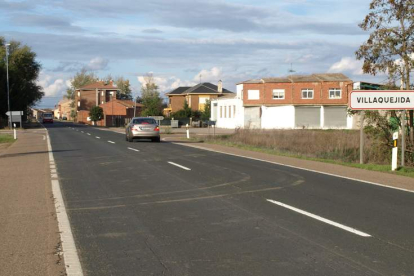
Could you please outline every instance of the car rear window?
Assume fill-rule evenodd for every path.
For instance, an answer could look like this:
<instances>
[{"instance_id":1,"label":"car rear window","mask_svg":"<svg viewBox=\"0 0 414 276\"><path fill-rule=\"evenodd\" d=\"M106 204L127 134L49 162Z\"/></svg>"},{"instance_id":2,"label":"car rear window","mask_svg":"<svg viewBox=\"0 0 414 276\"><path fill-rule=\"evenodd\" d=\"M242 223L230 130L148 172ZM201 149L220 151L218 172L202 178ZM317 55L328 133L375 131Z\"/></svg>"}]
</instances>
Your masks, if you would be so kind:
<instances>
[{"instance_id":1,"label":"car rear window","mask_svg":"<svg viewBox=\"0 0 414 276\"><path fill-rule=\"evenodd\" d=\"M151 118L142 118L140 119L135 119L133 120L133 124L157 124L155 120Z\"/></svg>"},{"instance_id":2,"label":"car rear window","mask_svg":"<svg viewBox=\"0 0 414 276\"><path fill-rule=\"evenodd\" d=\"M46 118L52 118L52 114L44 114L43 117Z\"/></svg>"}]
</instances>

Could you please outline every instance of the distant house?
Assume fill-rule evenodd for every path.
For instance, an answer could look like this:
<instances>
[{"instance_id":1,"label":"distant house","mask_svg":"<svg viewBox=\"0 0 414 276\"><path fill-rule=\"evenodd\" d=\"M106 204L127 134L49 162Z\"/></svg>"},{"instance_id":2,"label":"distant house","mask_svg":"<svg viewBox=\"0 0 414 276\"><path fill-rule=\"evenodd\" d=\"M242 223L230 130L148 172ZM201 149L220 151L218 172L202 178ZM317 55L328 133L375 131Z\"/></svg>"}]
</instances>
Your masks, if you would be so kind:
<instances>
[{"instance_id":1,"label":"distant house","mask_svg":"<svg viewBox=\"0 0 414 276\"><path fill-rule=\"evenodd\" d=\"M70 120L74 119L71 117L72 104L72 101L68 99L65 98L58 102L58 103L56 106L55 113L55 117L59 119L66 118L68 119L66 120Z\"/></svg>"},{"instance_id":2,"label":"distant house","mask_svg":"<svg viewBox=\"0 0 414 276\"><path fill-rule=\"evenodd\" d=\"M223 98L212 102L212 119L217 119L217 126L232 128L236 127L272 129L317 128L327 129L331 128L346 129L355 128L357 119L348 115L348 97L353 88L353 81L343 74L313 74L303 76L295 75L278 78L266 78L249 80L237 84L237 95L230 101Z\"/></svg>"},{"instance_id":3,"label":"distant house","mask_svg":"<svg viewBox=\"0 0 414 276\"><path fill-rule=\"evenodd\" d=\"M196 85L192 87L179 87L172 91L166 94L169 99L168 106L163 112L165 116L169 117L171 113L173 113L183 109L185 100L191 109L195 111L204 111L206 101L210 100L211 101L220 97L230 94L234 94L234 93L222 87L222 83L220 80L217 86L211 83L201 83Z\"/></svg>"},{"instance_id":4,"label":"distant house","mask_svg":"<svg viewBox=\"0 0 414 276\"><path fill-rule=\"evenodd\" d=\"M96 123L99 126L105 126L109 127L114 126L123 126L127 123L129 119L134 117L134 110L136 106L135 116L140 116L143 106L142 104L138 103L135 104L133 101L125 100L119 100L115 99L108 102L98 105L103 109L104 115L104 119Z\"/></svg>"},{"instance_id":5,"label":"distant house","mask_svg":"<svg viewBox=\"0 0 414 276\"><path fill-rule=\"evenodd\" d=\"M77 112L77 122L91 124L89 117L89 113L90 109L94 106L98 106L105 103L110 101L112 98L116 99L116 96L121 90L114 86L112 81L107 82L103 81L99 81L94 83L87 85L75 90L75 108Z\"/></svg>"}]
</instances>

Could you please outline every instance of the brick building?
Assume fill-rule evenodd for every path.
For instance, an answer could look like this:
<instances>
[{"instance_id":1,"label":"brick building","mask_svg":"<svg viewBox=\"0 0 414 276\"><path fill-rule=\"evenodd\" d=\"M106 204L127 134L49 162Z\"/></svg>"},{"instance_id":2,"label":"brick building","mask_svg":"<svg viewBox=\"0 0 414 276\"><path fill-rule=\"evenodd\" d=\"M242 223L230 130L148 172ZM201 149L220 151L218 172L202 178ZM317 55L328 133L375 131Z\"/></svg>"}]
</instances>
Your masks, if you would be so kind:
<instances>
[{"instance_id":1,"label":"brick building","mask_svg":"<svg viewBox=\"0 0 414 276\"><path fill-rule=\"evenodd\" d=\"M98 106L107 102L114 98L116 99L116 96L121 90L114 86L112 81L107 82L103 81L99 81L94 83L84 86L80 88L75 91L75 106L77 113L77 122L90 124L91 123L88 119L90 109L94 106Z\"/></svg>"},{"instance_id":2,"label":"brick building","mask_svg":"<svg viewBox=\"0 0 414 276\"><path fill-rule=\"evenodd\" d=\"M168 107L164 109L163 113L167 118L172 113L176 112L182 109L186 100L191 109L195 111L203 111L205 104L207 100L211 101L220 97L224 95L232 94L234 93L222 87L222 83L220 80L217 86L211 83L201 83L192 87L179 87L172 91L166 94L169 99Z\"/></svg>"},{"instance_id":3,"label":"brick building","mask_svg":"<svg viewBox=\"0 0 414 276\"><path fill-rule=\"evenodd\" d=\"M135 104L133 101L125 100L119 100L115 99L108 102L99 105L103 110L104 116L103 120L97 122L97 126L109 126L107 127L115 126L120 127L118 126L123 126L127 123L129 119L134 117L134 110L136 105L135 116L140 116L143 106L142 104L138 103Z\"/></svg>"},{"instance_id":4,"label":"brick building","mask_svg":"<svg viewBox=\"0 0 414 276\"><path fill-rule=\"evenodd\" d=\"M289 129L296 128L354 128L356 124L355 117L348 116L348 101L349 95L353 88L353 81L342 74L315 74L302 76L296 75L279 78L264 78L245 81L237 85L237 95L231 100L223 101L219 100L212 103L212 117L217 119L219 125L227 126L235 125L229 120L237 120L238 127L251 128L278 129L283 128ZM236 108L239 104L241 108Z\"/></svg>"}]
</instances>

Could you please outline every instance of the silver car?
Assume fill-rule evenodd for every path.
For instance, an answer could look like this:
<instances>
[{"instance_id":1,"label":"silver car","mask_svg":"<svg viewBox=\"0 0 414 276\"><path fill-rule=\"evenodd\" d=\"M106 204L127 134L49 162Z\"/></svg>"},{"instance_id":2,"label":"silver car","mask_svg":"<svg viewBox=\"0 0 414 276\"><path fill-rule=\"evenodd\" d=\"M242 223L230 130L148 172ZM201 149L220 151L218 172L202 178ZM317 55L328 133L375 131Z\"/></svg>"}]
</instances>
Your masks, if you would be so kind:
<instances>
[{"instance_id":1,"label":"silver car","mask_svg":"<svg viewBox=\"0 0 414 276\"><path fill-rule=\"evenodd\" d=\"M157 123L153 118L143 117L134 117L131 121L126 128L126 140L133 143L133 139L137 138L146 139L150 139L154 142L160 142L160 132L159 127Z\"/></svg>"}]
</instances>

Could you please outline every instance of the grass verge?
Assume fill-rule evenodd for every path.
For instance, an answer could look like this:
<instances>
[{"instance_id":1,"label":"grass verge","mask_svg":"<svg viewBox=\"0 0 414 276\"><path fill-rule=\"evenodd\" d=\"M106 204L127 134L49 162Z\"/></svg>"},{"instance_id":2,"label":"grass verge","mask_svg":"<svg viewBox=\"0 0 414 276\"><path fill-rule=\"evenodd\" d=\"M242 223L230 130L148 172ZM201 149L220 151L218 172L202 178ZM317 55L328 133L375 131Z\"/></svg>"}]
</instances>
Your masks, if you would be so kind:
<instances>
[{"instance_id":1,"label":"grass verge","mask_svg":"<svg viewBox=\"0 0 414 276\"><path fill-rule=\"evenodd\" d=\"M202 138L198 138L197 141L212 144L216 144L226 146L233 147L241 149L264 153L274 155L296 158L307 160L334 164L363 169L373 171L383 172L398 175L414 178L414 168L401 168L395 171L391 171L391 164L387 165L369 164L364 164L344 162L336 160L317 158L312 158L304 156L299 154L295 154L289 153L267 148L248 145L231 142L227 141L219 140L205 140Z\"/></svg>"},{"instance_id":2,"label":"grass verge","mask_svg":"<svg viewBox=\"0 0 414 276\"><path fill-rule=\"evenodd\" d=\"M12 135L6 134L0 134L0 144L7 143L13 143L15 141Z\"/></svg>"}]
</instances>

